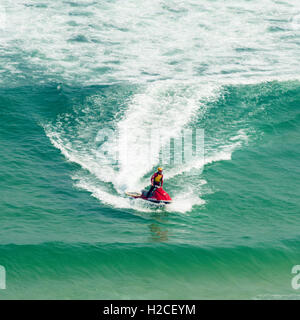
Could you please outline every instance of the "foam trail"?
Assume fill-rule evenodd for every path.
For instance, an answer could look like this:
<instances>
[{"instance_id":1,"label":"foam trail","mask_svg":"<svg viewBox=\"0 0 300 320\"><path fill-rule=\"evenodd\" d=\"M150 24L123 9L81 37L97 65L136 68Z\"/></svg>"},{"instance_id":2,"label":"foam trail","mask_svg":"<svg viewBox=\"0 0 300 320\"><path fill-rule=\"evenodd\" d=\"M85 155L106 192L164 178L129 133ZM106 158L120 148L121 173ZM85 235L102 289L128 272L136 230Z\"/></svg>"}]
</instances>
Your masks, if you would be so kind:
<instances>
[{"instance_id":1,"label":"foam trail","mask_svg":"<svg viewBox=\"0 0 300 320\"><path fill-rule=\"evenodd\" d=\"M96 135L92 133L98 128L97 111L102 102L96 96L94 100L95 106L95 111L85 107L82 117L75 111L76 126L72 125L72 115L64 115L60 116L55 125L51 124L44 125L45 131L53 145L60 150L68 160L76 163L96 177L97 181L85 174L78 176L76 185L81 188L86 189L102 202L121 208L133 208L132 202L124 198L124 191L139 191L149 184L149 176L154 165L158 164L160 146L168 142L171 137L180 136L183 128L188 127L194 115L201 116L207 112L205 101L216 98L219 92L215 86L206 84L177 83L173 81L152 83L143 91L134 95L121 120L115 122L115 131L100 129ZM233 151L247 141L247 132L241 128L236 134L219 141L206 145L205 159L186 159L185 165L168 165L165 171L165 180L169 180L172 185L173 178L178 177L180 183L187 183L181 175L190 173L193 169L199 170L209 163L222 160L230 160ZM181 211L190 210L193 205L203 203L199 196L198 191L194 190L183 196L177 195L174 204L171 208ZM150 131L158 128L161 144L151 145L151 138ZM113 153L119 152L120 158L119 168L110 163L110 155L107 150ZM104 137L116 131L120 143L116 144L112 140L105 141ZM97 183L100 181L113 186L113 190ZM191 205L185 204L184 198L189 200ZM143 207L138 205L139 210L144 211ZM103 142L99 148L99 141ZM178 208L181 200L182 206Z\"/></svg>"},{"instance_id":2,"label":"foam trail","mask_svg":"<svg viewBox=\"0 0 300 320\"><path fill-rule=\"evenodd\" d=\"M173 199L172 203L167 206L166 205L166 210L170 212L173 212L186 213L192 210L193 206L198 205L203 205L205 204L205 200L201 199L201 193L200 195L195 193L195 188L191 185L187 186L185 186L185 190L183 191L179 191L173 198ZM206 180L202 180L198 182L198 188L200 184L201 185L206 184Z\"/></svg>"},{"instance_id":3,"label":"foam trail","mask_svg":"<svg viewBox=\"0 0 300 320\"><path fill-rule=\"evenodd\" d=\"M108 188L107 186L99 184L99 182L92 178L82 173L76 175L72 177L75 181L75 186L80 189L86 190L92 194L92 196L96 198L104 204L117 208L122 209L132 209L143 212L150 212L154 209L142 200L135 200L122 196L114 191Z\"/></svg>"},{"instance_id":4,"label":"foam trail","mask_svg":"<svg viewBox=\"0 0 300 320\"><path fill-rule=\"evenodd\" d=\"M117 181L116 187L121 190L132 188L137 186L142 187L140 180L146 173L150 172L154 165L159 164L159 158L160 146L166 145L172 137L176 137L180 135L181 130L190 122L193 116L197 113L205 113L205 104L201 103L201 99L211 95L214 88L213 86L203 86L187 83L179 83L171 81L163 81L149 85L145 93L135 95L123 119L118 123L117 127L122 146L127 146L131 149L120 147L120 172ZM151 140L151 134L157 135L157 143L155 143L155 137ZM130 180L128 182L128 176L130 176Z\"/></svg>"}]
</instances>

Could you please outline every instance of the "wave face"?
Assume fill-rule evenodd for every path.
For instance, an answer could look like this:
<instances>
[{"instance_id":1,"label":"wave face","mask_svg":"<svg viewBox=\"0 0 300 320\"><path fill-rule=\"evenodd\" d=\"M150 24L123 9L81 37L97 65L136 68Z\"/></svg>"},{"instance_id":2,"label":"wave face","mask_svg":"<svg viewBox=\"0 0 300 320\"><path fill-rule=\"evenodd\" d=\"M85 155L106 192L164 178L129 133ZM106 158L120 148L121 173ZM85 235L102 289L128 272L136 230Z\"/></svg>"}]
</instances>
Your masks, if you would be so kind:
<instances>
[{"instance_id":1,"label":"wave face","mask_svg":"<svg viewBox=\"0 0 300 320\"><path fill-rule=\"evenodd\" d=\"M0 292L0 298L99 299L273 299L298 299L297 291L291 288L291 268L300 262L299 250L300 196L298 184L300 176L300 96L299 67L300 8L296 1L213 1L145 1L139 6L133 1L122 2L118 1L18 1L3 0L0 5L1 67L0 92L0 174L2 179L0 209L1 214L0 261L7 271L7 289ZM166 189L175 201L166 208L158 208L124 197L124 191L141 189L148 186L151 172L164 161ZM192 153L176 153L175 144L181 142L182 132L203 132L203 158L194 156L194 138L183 143ZM162 151L171 150L171 162L162 157Z\"/></svg>"}]
</instances>

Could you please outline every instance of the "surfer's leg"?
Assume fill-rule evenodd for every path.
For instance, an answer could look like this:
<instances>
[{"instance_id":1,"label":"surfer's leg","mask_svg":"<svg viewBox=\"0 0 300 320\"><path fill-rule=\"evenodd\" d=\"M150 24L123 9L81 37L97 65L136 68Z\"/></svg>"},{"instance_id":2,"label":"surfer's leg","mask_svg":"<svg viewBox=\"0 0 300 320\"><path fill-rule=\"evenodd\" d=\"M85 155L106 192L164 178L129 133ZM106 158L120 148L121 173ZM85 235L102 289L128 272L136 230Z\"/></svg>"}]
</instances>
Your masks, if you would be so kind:
<instances>
[{"instance_id":1,"label":"surfer's leg","mask_svg":"<svg viewBox=\"0 0 300 320\"><path fill-rule=\"evenodd\" d=\"M153 186L152 185L148 192L146 197L149 198L152 192L155 187Z\"/></svg>"}]
</instances>

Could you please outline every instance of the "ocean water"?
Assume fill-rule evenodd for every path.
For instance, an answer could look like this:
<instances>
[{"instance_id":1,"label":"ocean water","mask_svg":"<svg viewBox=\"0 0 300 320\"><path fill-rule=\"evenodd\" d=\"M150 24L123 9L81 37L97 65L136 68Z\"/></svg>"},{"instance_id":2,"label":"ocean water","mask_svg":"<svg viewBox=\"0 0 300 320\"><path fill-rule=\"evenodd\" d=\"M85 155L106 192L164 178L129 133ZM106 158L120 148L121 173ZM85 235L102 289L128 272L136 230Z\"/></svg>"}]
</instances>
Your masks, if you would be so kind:
<instances>
[{"instance_id":1,"label":"ocean water","mask_svg":"<svg viewBox=\"0 0 300 320\"><path fill-rule=\"evenodd\" d=\"M297 0L210 1L180 0L124 1L0 0L0 265L6 268L6 290L0 290L0 299L299 299L300 292L291 287L292 267L300 263L300 15L300 6ZM154 128L162 141L180 137L182 130L204 130L204 158L200 162L185 155L183 164L165 164L165 188L175 201L169 207L159 208L125 198L124 190L137 190L149 186L149 178L159 163L159 149L154 149L151 159L147 156L149 132ZM116 163L111 161L113 154L123 155L123 144L114 145L109 137L116 136L130 144L129 156Z\"/></svg>"}]
</instances>

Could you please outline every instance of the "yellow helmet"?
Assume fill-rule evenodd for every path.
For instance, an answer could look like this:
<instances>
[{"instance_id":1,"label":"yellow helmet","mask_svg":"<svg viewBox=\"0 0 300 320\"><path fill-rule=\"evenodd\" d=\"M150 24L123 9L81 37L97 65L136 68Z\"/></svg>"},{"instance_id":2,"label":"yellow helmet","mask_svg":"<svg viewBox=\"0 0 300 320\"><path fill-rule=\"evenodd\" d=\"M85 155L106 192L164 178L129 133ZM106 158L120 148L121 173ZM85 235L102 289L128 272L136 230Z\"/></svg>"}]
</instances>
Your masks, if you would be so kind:
<instances>
[{"instance_id":1,"label":"yellow helmet","mask_svg":"<svg viewBox=\"0 0 300 320\"><path fill-rule=\"evenodd\" d=\"M162 167L158 167L157 170L159 172L163 171L163 168Z\"/></svg>"}]
</instances>

